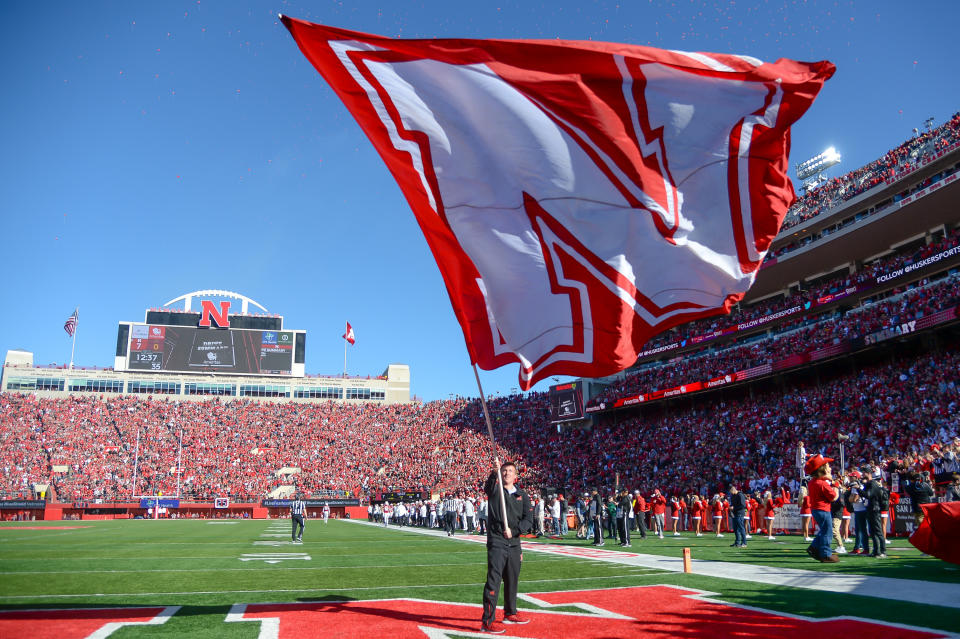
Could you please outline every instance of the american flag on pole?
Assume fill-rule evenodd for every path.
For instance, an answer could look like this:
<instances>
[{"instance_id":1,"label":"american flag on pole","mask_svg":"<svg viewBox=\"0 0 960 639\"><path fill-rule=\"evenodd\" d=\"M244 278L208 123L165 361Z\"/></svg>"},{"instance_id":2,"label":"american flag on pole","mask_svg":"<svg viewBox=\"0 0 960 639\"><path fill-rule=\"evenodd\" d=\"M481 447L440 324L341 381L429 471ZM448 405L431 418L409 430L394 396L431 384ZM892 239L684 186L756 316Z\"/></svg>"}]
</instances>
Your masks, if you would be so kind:
<instances>
[{"instance_id":1,"label":"american flag on pole","mask_svg":"<svg viewBox=\"0 0 960 639\"><path fill-rule=\"evenodd\" d=\"M661 50L648 47L596 42L511 40L397 40L282 18L304 55L326 79L374 145L405 194L438 264L473 363L487 370L517 361L522 389L552 375L603 376L628 368L649 338L676 325L728 311L748 290L795 195L787 175L791 125L807 110L836 67L828 62L805 63L782 59L769 64L748 56Z\"/></svg>"},{"instance_id":2,"label":"american flag on pole","mask_svg":"<svg viewBox=\"0 0 960 639\"><path fill-rule=\"evenodd\" d=\"M355 334L353 328L348 321L346 324L346 333L341 337L352 345L355 344Z\"/></svg>"},{"instance_id":3,"label":"american flag on pole","mask_svg":"<svg viewBox=\"0 0 960 639\"><path fill-rule=\"evenodd\" d=\"M72 315L67 319L64 325L64 329L68 335L72 337L75 333L78 321L78 308L76 308Z\"/></svg>"}]
</instances>

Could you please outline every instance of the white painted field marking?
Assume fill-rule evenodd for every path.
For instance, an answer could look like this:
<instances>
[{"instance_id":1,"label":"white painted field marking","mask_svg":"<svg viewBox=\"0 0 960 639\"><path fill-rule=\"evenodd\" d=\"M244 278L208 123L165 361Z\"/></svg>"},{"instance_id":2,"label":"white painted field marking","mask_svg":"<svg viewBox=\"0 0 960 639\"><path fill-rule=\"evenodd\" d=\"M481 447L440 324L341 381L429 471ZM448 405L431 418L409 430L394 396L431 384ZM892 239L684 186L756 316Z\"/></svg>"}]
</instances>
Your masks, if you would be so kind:
<instances>
[{"instance_id":1,"label":"white painted field marking","mask_svg":"<svg viewBox=\"0 0 960 639\"><path fill-rule=\"evenodd\" d=\"M266 532L261 534L261 537L267 537L280 538L289 537L291 536L287 533L268 533Z\"/></svg>"},{"instance_id":2,"label":"white painted field marking","mask_svg":"<svg viewBox=\"0 0 960 639\"><path fill-rule=\"evenodd\" d=\"M273 564L289 560L304 560L308 561L312 558L306 553L251 553L241 555L240 560L245 562L250 561L263 561L267 563Z\"/></svg>"},{"instance_id":3,"label":"white painted field marking","mask_svg":"<svg viewBox=\"0 0 960 639\"><path fill-rule=\"evenodd\" d=\"M238 523L240 523L236 521L210 521L206 523L208 524L206 525L234 525Z\"/></svg>"}]
</instances>

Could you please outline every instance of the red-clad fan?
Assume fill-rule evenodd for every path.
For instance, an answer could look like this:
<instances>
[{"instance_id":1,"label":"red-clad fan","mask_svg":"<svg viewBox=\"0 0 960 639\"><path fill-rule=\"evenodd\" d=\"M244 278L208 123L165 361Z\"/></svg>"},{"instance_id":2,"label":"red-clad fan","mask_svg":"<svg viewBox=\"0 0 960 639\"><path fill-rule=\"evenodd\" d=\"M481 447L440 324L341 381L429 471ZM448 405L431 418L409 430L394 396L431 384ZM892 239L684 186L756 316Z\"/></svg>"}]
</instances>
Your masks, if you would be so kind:
<instances>
[{"instance_id":1,"label":"red-clad fan","mask_svg":"<svg viewBox=\"0 0 960 639\"><path fill-rule=\"evenodd\" d=\"M633 507L636 520L645 538L645 532L649 527L649 523L647 520L647 512L650 510L644 497L637 491L635 494L635 498Z\"/></svg>"},{"instance_id":2,"label":"red-clad fan","mask_svg":"<svg viewBox=\"0 0 960 639\"><path fill-rule=\"evenodd\" d=\"M732 526L730 520L730 503L728 499L723 495L721 499L722 509L722 521L724 526L724 530L728 532L732 531Z\"/></svg>"},{"instance_id":3,"label":"red-clad fan","mask_svg":"<svg viewBox=\"0 0 960 639\"><path fill-rule=\"evenodd\" d=\"M659 489L657 489L649 502L652 504L652 516L654 521L655 531L658 537L662 539L664 536L664 530L665 524L664 520L665 514L666 500L661 493Z\"/></svg>"}]
</instances>

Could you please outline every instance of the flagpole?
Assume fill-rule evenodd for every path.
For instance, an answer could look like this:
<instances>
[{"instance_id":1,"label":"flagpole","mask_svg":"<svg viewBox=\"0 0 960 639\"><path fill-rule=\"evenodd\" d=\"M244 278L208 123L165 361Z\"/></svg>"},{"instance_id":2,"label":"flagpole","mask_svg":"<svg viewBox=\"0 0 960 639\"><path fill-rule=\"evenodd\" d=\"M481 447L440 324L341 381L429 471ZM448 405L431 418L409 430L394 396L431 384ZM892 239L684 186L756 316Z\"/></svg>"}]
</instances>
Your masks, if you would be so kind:
<instances>
[{"instance_id":1,"label":"flagpole","mask_svg":"<svg viewBox=\"0 0 960 639\"><path fill-rule=\"evenodd\" d=\"M346 379L346 370L347 348L347 344L348 342L347 337L349 334L349 328L345 328L344 341L344 355L343 374L343 378ZM348 327L348 322L345 322L345 327Z\"/></svg>"},{"instance_id":2,"label":"flagpole","mask_svg":"<svg viewBox=\"0 0 960 639\"><path fill-rule=\"evenodd\" d=\"M69 367L69 370L73 370L74 366L74 356L75 350L76 334L78 330L79 323L78 306L75 311L77 318L72 337L72 342L71 355Z\"/></svg>"},{"instance_id":3,"label":"flagpole","mask_svg":"<svg viewBox=\"0 0 960 639\"><path fill-rule=\"evenodd\" d=\"M500 498L501 498L502 513L505 530L509 530L507 522L507 511L506 511L504 490L500 462L495 441L492 425L485 397L480 380L476 364L472 364L479 393L482 407L497 469L497 474Z\"/></svg>"}]
</instances>

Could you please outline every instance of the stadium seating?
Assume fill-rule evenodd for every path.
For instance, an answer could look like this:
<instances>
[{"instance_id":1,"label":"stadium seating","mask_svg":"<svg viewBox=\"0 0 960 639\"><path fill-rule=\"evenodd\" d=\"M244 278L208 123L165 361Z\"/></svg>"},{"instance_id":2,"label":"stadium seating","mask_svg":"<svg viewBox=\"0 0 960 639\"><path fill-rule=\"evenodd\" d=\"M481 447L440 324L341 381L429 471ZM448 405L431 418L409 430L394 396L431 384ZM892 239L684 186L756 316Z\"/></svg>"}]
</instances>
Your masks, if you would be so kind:
<instances>
[{"instance_id":1,"label":"stadium seating","mask_svg":"<svg viewBox=\"0 0 960 639\"><path fill-rule=\"evenodd\" d=\"M960 141L960 113L953 115L950 120L935 129L921 133L888 152L883 157L833 180L801 196L788 213L781 230L787 229L804 222L829 210L883 182L902 176L924 163L941 151Z\"/></svg>"},{"instance_id":2,"label":"stadium seating","mask_svg":"<svg viewBox=\"0 0 960 639\"><path fill-rule=\"evenodd\" d=\"M129 499L132 494L176 494L179 439L183 431L181 489L183 498L210 499L228 495L236 501L258 501L277 485L276 470L286 466L302 468L293 481L308 495L330 489L362 493L395 487L475 491L489 468L490 451L479 401L463 399L393 406L248 402L172 402L150 398L75 396L60 400L10 393L0 395L0 464L5 468L2 490L11 496L27 496L33 483L52 483L60 501ZM949 350L841 375L822 384L800 383L779 391L733 400L706 399L683 409L630 418L603 417L600 427L587 431L575 429L558 432L547 424L547 397L539 394L490 399L503 458L518 459L525 484L578 490L619 483L646 490L714 492L734 479L761 487L796 477L793 455L798 441L806 441L808 451L833 451L838 433L852 433L846 458L854 462L923 451L931 442L944 441L956 434L958 389L953 380L960 352ZM53 472L63 464L70 472Z\"/></svg>"}]
</instances>

